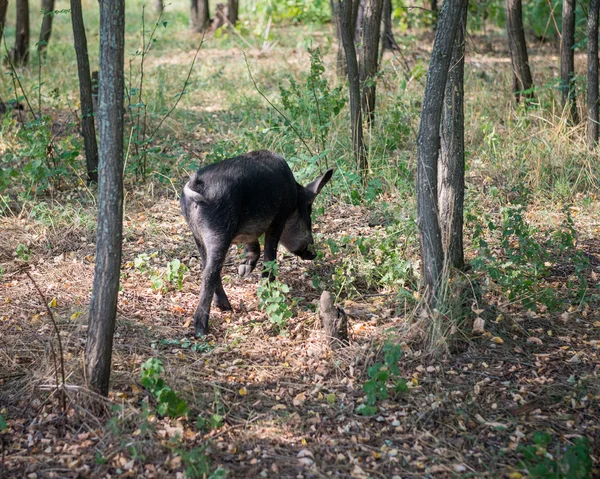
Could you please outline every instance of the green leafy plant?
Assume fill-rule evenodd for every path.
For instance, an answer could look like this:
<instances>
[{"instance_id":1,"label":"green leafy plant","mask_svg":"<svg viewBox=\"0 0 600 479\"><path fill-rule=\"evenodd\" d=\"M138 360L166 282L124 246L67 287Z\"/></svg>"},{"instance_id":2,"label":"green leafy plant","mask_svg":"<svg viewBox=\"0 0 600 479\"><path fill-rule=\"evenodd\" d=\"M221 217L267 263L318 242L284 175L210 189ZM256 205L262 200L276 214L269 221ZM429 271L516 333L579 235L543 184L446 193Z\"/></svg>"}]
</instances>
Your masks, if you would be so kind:
<instances>
[{"instance_id":1,"label":"green leafy plant","mask_svg":"<svg viewBox=\"0 0 600 479\"><path fill-rule=\"evenodd\" d=\"M518 450L524 458L520 463L520 467L527 470L530 477L534 479L584 479L592 477L592 451L587 438L578 438L572 443L561 449L558 445L553 455L548 449L552 441L551 434L538 431L533 434L533 445L520 445Z\"/></svg>"},{"instance_id":2,"label":"green leafy plant","mask_svg":"<svg viewBox=\"0 0 600 479\"><path fill-rule=\"evenodd\" d=\"M16 249L17 258L24 261L29 261L30 257L30 251L28 247L27 246L23 244L19 244Z\"/></svg>"},{"instance_id":3,"label":"green leafy plant","mask_svg":"<svg viewBox=\"0 0 600 479\"><path fill-rule=\"evenodd\" d=\"M200 415L198 415L196 423L197 429L207 432L211 431L211 430L220 428L223 424L224 416L217 414L211 414L209 417L205 418Z\"/></svg>"},{"instance_id":4,"label":"green leafy plant","mask_svg":"<svg viewBox=\"0 0 600 479\"><path fill-rule=\"evenodd\" d=\"M384 358L384 363L377 362L366 371L370 379L365 382L363 386L363 390L366 394L364 402L357 407L356 411L360 414L367 416L374 415L377 411L377 402L388 398L390 389L396 394L408 391L407 380L401 377L398 366L398 362L402 356L402 349L400 345L388 342L383 346Z\"/></svg>"},{"instance_id":5,"label":"green leafy plant","mask_svg":"<svg viewBox=\"0 0 600 479\"><path fill-rule=\"evenodd\" d=\"M144 253L137 255L133 262L134 267L144 274L149 273L150 280L152 289L155 291L165 290L166 282L176 285L177 289L181 290L183 285L183 276L189 269L178 259L174 259L167 263L165 271L157 270L150 270L149 266L151 259L155 258L158 253L155 252L150 254Z\"/></svg>"},{"instance_id":6,"label":"green leafy plant","mask_svg":"<svg viewBox=\"0 0 600 479\"><path fill-rule=\"evenodd\" d=\"M282 283L276 279L269 281L269 278L263 278L257 292L259 297L260 309L266 313L271 323L277 326L280 332L285 328L288 319L292 316L292 312L286 301L285 295L291 291L286 284ZM275 261L265 262L265 270L271 275L276 278L278 271L278 267Z\"/></svg>"},{"instance_id":7,"label":"green leafy plant","mask_svg":"<svg viewBox=\"0 0 600 479\"><path fill-rule=\"evenodd\" d=\"M289 87L280 86L280 95L282 103L295 125L298 132L306 139L315 138L319 142L322 153L327 149L329 133L331 129L333 119L339 114L345 104L346 100L343 90L341 86L331 89L324 75L325 69L319 48L313 50L309 49L311 65L310 72L302 86L292 76L288 77ZM276 121L281 121L280 127L284 133L289 134L293 133L281 119L277 117Z\"/></svg>"},{"instance_id":8,"label":"green leafy plant","mask_svg":"<svg viewBox=\"0 0 600 479\"><path fill-rule=\"evenodd\" d=\"M155 358L151 358L142 364L141 371L141 381L144 387L155 397L157 404L157 413L162 416L167 416L173 418L184 416L188 413L188 404L175 393L160 376L165 372L161 361Z\"/></svg>"},{"instance_id":9,"label":"green leafy plant","mask_svg":"<svg viewBox=\"0 0 600 479\"><path fill-rule=\"evenodd\" d=\"M166 346L172 346L177 347L183 349L188 349L192 351L197 352L205 353L210 351L214 349L214 345L207 342L195 342L187 338L180 339L162 339L160 342L161 345ZM157 343L152 343L154 348Z\"/></svg>"},{"instance_id":10,"label":"green leafy plant","mask_svg":"<svg viewBox=\"0 0 600 479\"><path fill-rule=\"evenodd\" d=\"M177 286L178 290L182 290L183 280L183 274L189 270L179 259L174 259L167 264L166 272L166 276L167 280Z\"/></svg>"},{"instance_id":11,"label":"green leafy plant","mask_svg":"<svg viewBox=\"0 0 600 479\"><path fill-rule=\"evenodd\" d=\"M498 244L494 247L486 239L483 225L476 222L474 226L473 242L478 249L478 255L472 262L474 270L482 272L512 301L519 301L526 309L536 309L538 304L542 304L552 311L558 307L559 303L556 290L544 284L544 279L550 275L551 268L558 255L569 256L569 261L574 267L574 273L569 281L579 300L583 299L587 288L585 273L590 264L583 253L576 248L576 231L570 214L566 210L566 218L560 228L543 232L529 225L524 218L525 206L518 204L502 208L502 220L500 226L488 217L487 222L488 235L499 232Z\"/></svg>"},{"instance_id":12,"label":"green leafy plant","mask_svg":"<svg viewBox=\"0 0 600 479\"><path fill-rule=\"evenodd\" d=\"M6 429L7 429L8 425L6 420L5 419L1 414L0 417L0 432L1 432Z\"/></svg>"},{"instance_id":13,"label":"green leafy plant","mask_svg":"<svg viewBox=\"0 0 600 479\"><path fill-rule=\"evenodd\" d=\"M206 454L206 446L189 449L182 447L174 447L173 452L180 456L185 469L185 475L189 478L216 479L222 479L227 477L227 471L220 467L212 472L210 462Z\"/></svg>"}]
</instances>

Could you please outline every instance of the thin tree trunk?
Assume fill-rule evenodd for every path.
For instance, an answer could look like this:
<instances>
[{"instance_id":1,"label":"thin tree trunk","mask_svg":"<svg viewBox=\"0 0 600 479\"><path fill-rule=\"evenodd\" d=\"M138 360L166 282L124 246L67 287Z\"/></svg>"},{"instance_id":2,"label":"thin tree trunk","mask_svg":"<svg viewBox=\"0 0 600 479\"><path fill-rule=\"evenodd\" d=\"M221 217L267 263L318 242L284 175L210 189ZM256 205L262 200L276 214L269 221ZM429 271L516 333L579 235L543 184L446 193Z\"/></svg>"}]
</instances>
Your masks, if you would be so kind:
<instances>
[{"instance_id":1,"label":"thin tree trunk","mask_svg":"<svg viewBox=\"0 0 600 479\"><path fill-rule=\"evenodd\" d=\"M30 29L29 24L29 11L28 0L16 0L16 22L15 43L13 51L13 63L16 65L25 65L28 63L29 53Z\"/></svg>"},{"instance_id":2,"label":"thin tree trunk","mask_svg":"<svg viewBox=\"0 0 600 479\"><path fill-rule=\"evenodd\" d=\"M384 30L382 40L382 50L387 50L396 51L400 49L394 37L393 31L392 12L392 0L384 0L382 14L383 18Z\"/></svg>"},{"instance_id":3,"label":"thin tree trunk","mask_svg":"<svg viewBox=\"0 0 600 479\"><path fill-rule=\"evenodd\" d=\"M42 0L42 7L43 17L38 46L38 51L43 51L47 47L52 31L52 25L54 14L54 10L55 0Z\"/></svg>"},{"instance_id":4,"label":"thin tree trunk","mask_svg":"<svg viewBox=\"0 0 600 479\"><path fill-rule=\"evenodd\" d=\"M228 0L228 20L231 25L234 26L237 24L239 15L239 0Z\"/></svg>"},{"instance_id":5,"label":"thin tree trunk","mask_svg":"<svg viewBox=\"0 0 600 479\"><path fill-rule=\"evenodd\" d=\"M191 0L191 17L192 29L197 32L201 32L208 28L210 21L209 4L208 0Z\"/></svg>"},{"instance_id":6,"label":"thin tree trunk","mask_svg":"<svg viewBox=\"0 0 600 479\"><path fill-rule=\"evenodd\" d=\"M599 15L600 11L600 0L590 0L588 23L588 70L587 75L588 81L587 104L588 111L587 130L588 145L591 149L595 148L599 138L599 88L598 71L599 67L598 48Z\"/></svg>"},{"instance_id":7,"label":"thin tree trunk","mask_svg":"<svg viewBox=\"0 0 600 479\"><path fill-rule=\"evenodd\" d=\"M357 45L360 41L361 37L361 32L363 25L364 12L364 8L365 0L353 0L352 11L352 26L354 34L354 40Z\"/></svg>"},{"instance_id":8,"label":"thin tree trunk","mask_svg":"<svg viewBox=\"0 0 600 479\"><path fill-rule=\"evenodd\" d=\"M561 87L562 107L568 112L570 121L574 123L579 122L576 100L574 78L574 46L575 24L575 0L564 0L562 8L562 26L561 49Z\"/></svg>"},{"instance_id":9,"label":"thin tree trunk","mask_svg":"<svg viewBox=\"0 0 600 479\"><path fill-rule=\"evenodd\" d=\"M349 90L351 117L352 139L354 154L358 167L361 171L363 178L366 178L367 172L367 159L362 126L362 121L359 72L352 26L352 13L353 9L351 0L337 0L341 19L340 23L342 40L345 53L349 84Z\"/></svg>"},{"instance_id":10,"label":"thin tree trunk","mask_svg":"<svg viewBox=\"0 0 600 479\"><path fill-rule=\"evenodd\" d=\"M361 101L363 114L366 118L370 126L374 120L375 114L376 92L376 76L378 68L378 59L381 19L383 0L366 0L365 4L360 53L360 80L362 87L362 96Z\"/></svg>"},{"instance_id":11,"label":"thin tree trunk","mask_svg":"<svg viewBox=\"0 0 600 479\"><path fill-rule=\"evenodd\" d=\"M0 45L2 45L2 41L4 28L6 19L6 15L8 4L8 0L0 0Z\"/></svg>"},{"instance_id":12,"label":"thin tree trunk","mask_svg":"<svg viewBox=\"0 0 600 479\"><path fill-rule=\"evenodd\" d=\"M439 219L437 187L438 179L438 158L440 146L440 123L446 84L457 28L466 0L446 0L441 8L427 77L418 136L418 161L417 184L418 220L420 235L420 245L425 296L430 304L435 307L443 272L443 252Z\"/></svg>"},{"instance_id":13,"label":"thin tree trunk","mask_svg":"<svg viewBox=\"0 0 600 479\"><path fill-rule=\"evenodd\" d=\"M79 81L81 114L81 131L84 141L88 184L98 182L98 150L96 136L92 90L86 33L83 18L81 0L70 0L74 45L76 55Z\"/></svg>"},{"instance_id":14,"label":"thin tree trunk","mask_svg":"<svg viewBox=\"0 0 600 479\"><path fill-rule=\"evenodd\" d=\"M438 198L439 204L442 241L446 264L461 270L464 266L463 233L465 171L464 152L464 61L467 9L467 2L464 2L463 12L460 18L455 40L450 67L446 84L444 99L444 108L442 114L442 127L438 185Z\"/></svg>"},{"instance_id":15,"label":"thin tree trunk","mask_svg":"<svg viewBox=\"0 0 600 479\"><path fill-rule=\"evenodd\" d=\"M508 39L513 71L513 90L518 103L522 97L529 99L534 99L533 85L531 73L529 65L527 49L522 20L522 5L521 0L506 0L506 22Z\"/></svg>"},{"instance_id":16,"label":"thin tree trunk","mask_svg":"<svg viewBox=\"0 0 600 479\"><path fill-rule=\"evenodd\" d=\"M336 60L336 71L339 77L343 77L347 75L347 69L345 57L343 44L341 35L341 31L340 20L341 22L340 6L338 0L330 0L332 15L332 22L334 25L335 32L338 43L337 53Z\"/></svg>"},{"instance_id":17,"label":"thin tree trunk","mask_svg":"<svg viewBox=\"0 0 600 479\"><path fill-rule=\"evenodd\" d=\"M85 355L87 380L91 388L105 395L108 393L111 364L111 358L120 275L123 203L123 122L124 90L124 44L125 0L100 0L100 61L99 110L98 114L100 149L100 162L98 196L98 220L95 273L90 308L90 316Z\"/></svg>"},{"instance_id":18,"label":"thin tree trunk","mask_svg":"<svg viewBox=\"0 0 600 479\"><path fill-rule=\"evenodd\" d=\"M163 0L155 0L155 9L157 13L161 14L164 10L164 4Z\"/></svg>"}]
</instances>

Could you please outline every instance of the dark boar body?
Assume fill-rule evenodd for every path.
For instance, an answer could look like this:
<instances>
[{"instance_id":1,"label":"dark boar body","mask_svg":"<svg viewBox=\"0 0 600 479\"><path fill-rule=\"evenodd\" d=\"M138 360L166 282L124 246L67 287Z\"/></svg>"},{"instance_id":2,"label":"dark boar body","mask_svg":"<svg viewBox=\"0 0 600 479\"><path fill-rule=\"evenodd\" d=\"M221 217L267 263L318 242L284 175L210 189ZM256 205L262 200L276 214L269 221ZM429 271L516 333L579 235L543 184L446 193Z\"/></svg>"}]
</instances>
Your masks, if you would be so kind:
<instances>
[{"instance_id":1,"label":"dark boar body","mask_svg":"<svg viewBox=\"0 0 600 479\"><path fill-rule=\"evenodd\" d=\"M315 254L308 248L314 243L311 228L311 214L312 202L334 173L332 169L305 187L297 183L289 167L283 158L269 151L257 151L203 167L192 175L184 187L181 199L182 211L192 232L199 251L203 267L201 292L198 306L194 315L195 335L205 335L208 330L208 323L211 301L221 310L231 310L231 306L223 288L221 280L221 270L230 244L245 244L245 259L238 269L240 276L246 276L256 267L260 254L259 237L264 234L264 262L275 260L279 241L289 251L306 260L314 259Z\"/></svg>"}]
</instances>

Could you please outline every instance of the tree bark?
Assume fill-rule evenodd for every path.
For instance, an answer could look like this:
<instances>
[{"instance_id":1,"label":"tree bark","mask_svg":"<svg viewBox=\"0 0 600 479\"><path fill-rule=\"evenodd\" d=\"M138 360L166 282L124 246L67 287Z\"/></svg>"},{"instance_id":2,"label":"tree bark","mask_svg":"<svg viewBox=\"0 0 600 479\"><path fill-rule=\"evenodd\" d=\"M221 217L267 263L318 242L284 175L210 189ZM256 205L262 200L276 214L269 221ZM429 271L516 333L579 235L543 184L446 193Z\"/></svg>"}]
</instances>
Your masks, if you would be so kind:
<instances>
[{"instance_id":1,"label":"tree bark","mask_svg":"<svg viewBox=\"0 0 600 479\"><path fill-rule=\"evenodd\" d=\"M588 114L587 125L587 136L589 149L593 149L597 145L599 137L599 88L598 71L599 67L598 48L599 19L600 7L600 0L590 0L589 14L588 19L588 67L587 76L588 80L587 103Z\"/></svg>"},{"instance_id":2,"label":"tree bark","mask_svg":"<svg viewBox=\"0 0 600 479\"><path fill-rule=\"evenodd\" d=\"M99 125L100 155L98 197L98 220L95 273L90 308L90 316L85 355L87 380L91 388L104 395L108 394L111 363L111 358L120 275L123 203L123 128L124 84L124 42L125 0L100 0L100 59L99 104L98 121Z\"/></svg>"},{"instance_id":3,"label":"tree bark","mask_svg":"<svg viewBox=\"0 0 600 479\"><path fill-rule=\"evenodd\" d=\"M163 0L155 0L155 9L157 13L161 14L164 10L164 4Z\"/></svg>"},{"instance_id":4,"label":"tree bark","mask_svg":"<svg viewBox=\"0 0 600 479\"><path fill-rule=\"evenodd\" d=\"M351 117L352 139L355 159L358 167L361 171L363 178L366 178L367 170L368 166L363 134L360 92L360 85L358 63L356 53L352 23L353 4L352 0L337 0L340 14L340 27L343 45L345 53L349 84L349 92Z\"/></svg>"},{"instance_id":5,"label":"tree bark","mask_svg":"<svg viewBox=\"0 0 600 479\"><path fill-rule=\"evenodd\" d=\"M465 2L458 26L444 96L444 108L442 114L442 127L438 185L438 197L440 213L442 244L446 264L458 269L464 269L463 231L465 172L464 147L464 62L467 10L467 2Z\"/></svg>"},{"instance_id":6,"label":"tree bark","mask_svg":"<svg viewBox=\"0 0 600 479\"><path fill-rule=\"evenodd\" d=\"M79 81L81 116L81 131L84 141L84 148L85 152L88 184L98 182L98 149L97 145L92 92L92 83L90 75L90 69L86 33L83 18L81 0L70 0L74 45L76 56Z\"/></svg>"},{"instance_id":7,"label":"tree bark","mask_svg":"<svg viewBox=\"0 0 600 479\"><path fill-rule=\"evenodd\" d=\"M43 51L47 47L52 31L52 25L54 14L54 10L55 0L42 0L42 7L43 17L39 40L38 45L38 51Z\"/></svg>"},{"instance_id":8,"label":"tree bark","mask_svg":"<svg viewBox=\"0 0 600 479\"><path fill-rule=\"evenodd\" d=\"M28 0L16 0L16 22L15 43L13 51L12 59L15 66L25 65L28 63L29 55L30 28L29 23L29 11Z\"/></svg>"},{"instance_id":9,"label":"tree bark","mask_svg":"<svg viewBox=\"0 0 600 479\"><path fill-rule=\"evenodd\" d=\"M362 87L362 96L361 101L363 114L366 118L368 125L371 125L374 120L375 115L376 93L376 76L378 68L378 60L381 19L383 0L366 0L365 4L360 52L360 80Z\"/></svg>"},{"instance_id":10,"label":"tree bark","mask_svg":"<svg viewBox=\"0 0 600 479\"><path fill-rule=\"evenodd\" d=\"M357 45L360 41L361 37L361 32L364 15L364 6L365 0L353 0L352 9L352 30L354 33L354 40Z\"/></svg>"},{"instance_id":11,"label":"tree bark","mask_svg":"<svg viewBox=\"0 0 600 479\"><path fill-rule=\"evenodd\" d=\"M564 0L562 8L562 26L561 49L561 86L560 84L563 111L564 109L569 116L569 120L573 123L579 122L576 100L574 78L574 46L575 24L575 0Z\"/></svg>"},{"instance_id":12,"label":"tree bark","mask_svg":"<svg viewBox=\"0 0 600 479\"><path fill-rule=\"evenodd\" d=\"M192 29L197 32L201 32L208 28L210 21L209 4L208 0L191 0L191 19Z\"/></svg>"},{"instance_id":13,"label":"tree bark","mask_svg":"<svg viewBox=\"0 0 600 479\"><path fill-rule=\"evenodd\" d=\"M2 45L2 41L4 28L6 19L6 15L8 4L8 0L0 0L0 45Z\"/></svg>"},{"instance_id":14,"label":"tree bark","mask_svg":"<svg viewBox=\"0 0 600 479\"><path fill-rule=\"evenodd\" d=\"M420 235L420 244L423 278L425 290L424 296L431 306L435 307L438 300L438 292L441 282L444 264L439 216L437 188L438 178L438 158L440 146L440 125L445 89L457 28L466 0L446 0L441 8L427 77L418 136L418 160L417 183L418 220Z\"/></svg>"},{"instance_id":15,"label":"tree bark","mask_svg":"<svg viewBox=\"0 0 600 479\"><path fill-rule=\"evenodd\" d=\"M393 31L392 12L392 0L384 0L382 13L383 19L384 28L382 40L382 49L385 50L396 51L400 49L394 37Z\"/></svg>"},{"instance_id":16,"label":"tree bark","mask_svg":"<svg viewBox=\"0 0 600 479\"><path fill-rule=\"evenodd\" d=\"M534 99L533 84L529 63L527 49L522 20L522 5L521 0L506 0L506 22L508 39L513 71L513 89L517 103L523 97L530 99Z\"/></svg>"},{"instance_id":17,"label":"tree bark","mask_svg":"<svg viewBox=\"0 0 600 479\"><path fill-rule=\"evenodd\" d=\"M336 59L336 71L338 76L343 77L347 75L347 70L345 57L343 44L341 34L341 24L340 26L341 19L340 6L338 0L330 0L331 9L332 13L332 21L334 28L338 44Z\"/></svg>"},{"instance_id":18,"label":"tree bark","mask_svg":"<svg viewBox=\"0 0 600 479\"><path fill-rule=\"evenodd\" d=\"M237 24L239 15L239 0L228 0L228 20L231 25L234 26Z\"/></svg>"}]
</instances>

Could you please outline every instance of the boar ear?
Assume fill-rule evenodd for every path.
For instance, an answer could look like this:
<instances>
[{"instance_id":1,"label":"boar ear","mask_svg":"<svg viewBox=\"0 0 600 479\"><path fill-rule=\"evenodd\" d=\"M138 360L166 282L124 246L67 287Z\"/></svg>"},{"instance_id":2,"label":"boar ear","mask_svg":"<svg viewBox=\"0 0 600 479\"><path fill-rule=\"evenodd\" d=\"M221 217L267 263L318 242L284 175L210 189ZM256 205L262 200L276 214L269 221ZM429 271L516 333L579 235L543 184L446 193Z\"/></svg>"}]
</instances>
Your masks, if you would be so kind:
<instances>
[{"instance_id":1,"label":"boar ear","mask_svg":"<svg viewBox=\"0 0 600 479\"><path fill-rule=\"evenodd\" d=\"M312 182L304 188L314 194L314 196L318 195L321 190L330 180L333 174L334 169L328 169L323 175Z\"/></svg>"}]
</instances>

